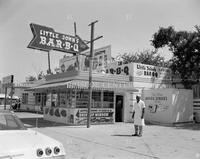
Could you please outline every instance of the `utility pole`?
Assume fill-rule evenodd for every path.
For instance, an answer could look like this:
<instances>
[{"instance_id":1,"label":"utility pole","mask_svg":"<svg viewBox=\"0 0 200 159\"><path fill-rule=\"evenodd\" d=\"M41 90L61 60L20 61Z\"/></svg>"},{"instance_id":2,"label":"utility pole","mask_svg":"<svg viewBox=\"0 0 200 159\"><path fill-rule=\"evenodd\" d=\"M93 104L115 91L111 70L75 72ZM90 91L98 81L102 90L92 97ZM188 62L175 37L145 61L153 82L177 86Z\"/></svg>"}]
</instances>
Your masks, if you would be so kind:
<instances>
[{"instance_id":1,"label":"utility pole","mask_svg":"<svg viewBox=\"0 0 200 159\"><path fill-rule=\"evenodd\" d=\"M87 128L91 127L90 126L91 117L91 113L92 97L92 76L93 60L93 45L94 41L99 39L103 37L103 36L98 37L94 39L94 27L95 23L99 22L97 20L93 22L88 25L89 26L91 26L91 34L90 45L90 49L89 64L89 89L88 87L89 91L89 97L88 106L87 121Z\"/></svg>"}]
</instances>

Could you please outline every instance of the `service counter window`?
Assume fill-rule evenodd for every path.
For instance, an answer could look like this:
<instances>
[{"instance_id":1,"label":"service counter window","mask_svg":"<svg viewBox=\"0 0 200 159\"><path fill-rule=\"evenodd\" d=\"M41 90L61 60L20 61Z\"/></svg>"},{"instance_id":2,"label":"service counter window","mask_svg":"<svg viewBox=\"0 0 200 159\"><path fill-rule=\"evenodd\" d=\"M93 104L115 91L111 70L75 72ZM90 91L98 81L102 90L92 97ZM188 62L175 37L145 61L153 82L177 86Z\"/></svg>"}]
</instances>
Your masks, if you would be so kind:
<instances>
[{"instance_id":1,"label":"service counter window","mask_svg":"<svg viewBox=\"0 0 200 159\"><path fill-rule=\"evenodd\" d=\"M200 99L200 85L194 85L193 88L193 98L196 99Z\"/></svg>"},{"instance_id":2,"label":"service counter window","mask_svg":"<svg viewBox=\"0 0 200 159\"><path fill-rule=\"evenodd\" d=\"M52 94L51 98L52 96L51 103L52 108L53 107L57 107L58 105L58 94L56 93L52 93Z\"/></svg>"},{"instance_id":3,"label":"service counter window","mask_svg":"<svg viewBox=\"0 0 200 159\"><path fill-rule=\"evenodd\" d=\"M22 93L22 104L28 104L28 93Z\"/></svg>"},{"instance_id":4,"label":"service counter window","mask_svg":"<svg viewBox=\"0 0 200 159\"><path fill-rule=\"evenodd\" d=\"M93 91L92 94L92 103L91 108L114 108L114 92L108 91ZM76 95L76 108L87 108L88 106L89 94L88 90L77 90Z\"/></svg>"},{"instance_id":5,"label":"service counter window","mask_svg":"<svg viewBox=\"0 0 200 159\"><path fill-rule=\"evenodd\" d=\"M72 94L72 90L68 89L67 91L61 92L58 93L58 104L60 107L71 108L72 106L72 101L73 95Z\"/></svg>"},{"instance_id":6,"label":"service counter window","mask_svg":"<svg viewBox=\"0 0 200 159\"><path fill-rule=\"evenodd\" d=\"M103 107L106 108L114 108L114 92L110 91L104 91L103 94Z\"/></svg>"},{"instance_id":7,"label":"service counter window","mask_svg":"<svg viewBox=\"0 0 200 159\"><path fill-rule=\"evenodd\" d=\"M47 94L45 93L36 93L32 94L35 96L35 103L36 105L40 105L45 106L46 104L47 98ZM26 97L27 99L28 101L28 95L27 93L27 98L25 94L24 99L25 100ZM22 100L23 102L23 99Z\"/></svg>"},{"instance_id":8,"label":"service counter window","mask_svg":"<svg viewBox=\"0 0 200 159\"><path fill-rule=\"evenodd\" d=\"M101 108L102 103L101 100L101 91L93 91L92 94L92 106L90 107L95 108Z\"/></svg>"},{"instance_id":9,"label":"service counter window","mask_svg":"<svg viewBox=\"0 0 200 159\"><path fill-rule=\"evenodd\" d=\"M36 105L40 105L41 103L41 93L34 93L35 97L35 103Z\"/></svg>"},{"instance_id":10,"label":"service counter window","mask_svg":"<svg viewBox=\"0 0 200 159\"><path fill-rule=\"evenodd\" d=\"M87 108L88 106L89 94L87 90L77 90L76 93L76 108Z\"/></svg>"},{"instance_id":11,"label":"service counter window","mask_svg":"<svg viewBox=\"0 0 200 159\"><path fill-rule=\"evenodd\" d=\"M77 90L76 95L76 108L87 108L88 106L89 94L88 90ZM101 108L102 103L101 100L101 91L93 91L92 94L92 103L91 107L94 108Z\"/></svg>"},{"instance_id":12,"label":"service counter window","mask_svg":"<svg viewBox=\"0 0 200 159\"><path fill-rule=\"evenodd\" d=\"M66 96L66 92L60 92L59 95L59 106L62 107L66 107L66 100L67 102Z\"/></svg>"}]
</instances>

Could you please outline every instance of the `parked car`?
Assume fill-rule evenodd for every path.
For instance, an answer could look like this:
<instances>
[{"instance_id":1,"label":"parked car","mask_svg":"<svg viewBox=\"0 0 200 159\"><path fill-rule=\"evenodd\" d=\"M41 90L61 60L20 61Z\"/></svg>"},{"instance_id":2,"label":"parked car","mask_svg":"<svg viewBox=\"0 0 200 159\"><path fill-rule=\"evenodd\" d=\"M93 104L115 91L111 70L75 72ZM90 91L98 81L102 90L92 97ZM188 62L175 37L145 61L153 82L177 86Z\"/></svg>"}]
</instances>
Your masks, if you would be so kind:
<instances>
[{"instance_id":1,"label":"parked car","mask_svg":"<svg viewBox=\"0 0 200 159\"><path fill-rule=\"evenodd\" d=\"M13 112L6 110L0 110L0 158L5 159L15 159L13 158L22 159L65 159L65 156L66 157L64 148L62 144L54 139L51 138L36 131L35 131L25 128L23 124L17 116Z\"/></svg>"},{"instance_id":2,"label":"parked car","mask_svg":"<svg viewBox=\"0 0 200 159\"><path fill-rule=\"evenodd\" d=\"M11 101L11 97L7 95L6 100L6 109L17 109L17 101L19 101L19 97L17 96L12 96L12 100ZM5 95L5 94L0 93L0 109L4 109Z\"/></svg>"}]
</instances>

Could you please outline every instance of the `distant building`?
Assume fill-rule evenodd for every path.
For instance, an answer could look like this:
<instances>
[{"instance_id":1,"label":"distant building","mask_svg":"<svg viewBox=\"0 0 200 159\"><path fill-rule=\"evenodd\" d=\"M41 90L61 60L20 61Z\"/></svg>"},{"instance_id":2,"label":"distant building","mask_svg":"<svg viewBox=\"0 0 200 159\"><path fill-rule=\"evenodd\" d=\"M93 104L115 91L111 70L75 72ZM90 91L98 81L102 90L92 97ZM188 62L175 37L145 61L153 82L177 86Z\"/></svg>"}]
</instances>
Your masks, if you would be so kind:
<instances>
[{"instance_id":1,"label":"distant building","mask_svg":"<svg viewBox=\"0 0 200 159\"><path fill-rule=\"evenodd\" d=\"M44 93L36 93L32 91L25 91L29 88L34 87L40 85L45 82L45 79L41 79L43 80L29 81L23 83L19 83L15 84L14 91L14 95L18 96L21 100L21 108L19 109L26 110L35 111L37 110L42 111L42 107L45 106L46 100L46 94Z\"/></svg>"}]
</instances>

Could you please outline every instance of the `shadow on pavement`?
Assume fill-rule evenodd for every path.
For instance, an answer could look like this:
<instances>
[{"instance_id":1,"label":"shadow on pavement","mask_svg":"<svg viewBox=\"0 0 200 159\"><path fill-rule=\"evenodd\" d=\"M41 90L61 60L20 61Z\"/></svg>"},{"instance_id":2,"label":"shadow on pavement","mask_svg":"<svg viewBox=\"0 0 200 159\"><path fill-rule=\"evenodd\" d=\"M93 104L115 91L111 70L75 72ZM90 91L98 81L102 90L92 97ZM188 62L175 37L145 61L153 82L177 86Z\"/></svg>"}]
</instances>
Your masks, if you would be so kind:
<instances>
[{"instance_id":1,"label":"shadow on pavement","mask_svg":"<svg viewBox=\"0 0 200 159\"><path fill-rule=\"evenodd\" d=\"M37 124L37 127L48 127L63 126L67 126L66 124L58 123L44 120L43 118L20 118L20 120L24 123L25 127L29 128L33 128L36 127Z\"/></svg>"},{"instance_id":2,"label":"shadow on pavement","mask_svg":"<svg viewBox=\"0 0 200 159\"><path fill-rule=\"evenodd\" d=\"M170 127L176 129L181 129L196 130L200 130L200 123L184 123L170 124L157 124L149 123L145 123L145 125L150 126L159 126Z\"/></svg>"},{"instance_id":3,"label":"shadow on pavement","mask_svg":"<svg viewBox=\"0 0 200 159\"><path fill-rule=\"evenodd\" d=\"M200 123L191 123L193 124L189 124L177 125L174 127L177 129L182 129L195 130L200 130Z\"/></svg>"},{"instance_id":4,"label":"shadow on pavement","mask_svg":"<svg viewBox=\"0 0 200 159\"><path fill-rule=\"evenodd\" d=\"M132 137L131 133L130 135L124 134L115 134L110 136L124 137Z\"/></svg>"}]
</instances>

